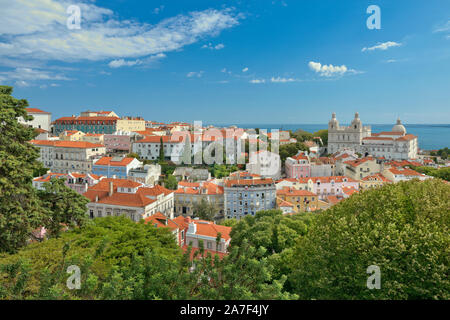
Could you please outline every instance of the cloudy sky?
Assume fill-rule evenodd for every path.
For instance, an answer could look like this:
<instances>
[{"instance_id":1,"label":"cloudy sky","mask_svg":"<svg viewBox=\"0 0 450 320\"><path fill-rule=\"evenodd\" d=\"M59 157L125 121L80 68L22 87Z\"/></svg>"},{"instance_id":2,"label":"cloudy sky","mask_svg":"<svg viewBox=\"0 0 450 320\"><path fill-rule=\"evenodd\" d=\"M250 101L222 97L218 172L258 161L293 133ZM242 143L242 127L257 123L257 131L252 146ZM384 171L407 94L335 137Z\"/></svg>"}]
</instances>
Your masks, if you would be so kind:
<instances>
[{"instance_id":1,"label":"cloudy sky","mask_svg":"<svg viewBox=\"0 0 450 320\"><path fill-rule=\"evenodd\" d=\"M341 121L350 120L357 110L365 123L392 123L399 115L406 123L450 123L450 0L405 0L349 1L327 0L314 1L298 0L187 1L178 0L156 1L118 0L114 1L0 0L0 83L14 86L14 96L27 99L31 106L52 112L54 118L90 109L114 110L120 115L140 115L150 120L169 121L201 121L218 123L326 123L334 111ZM366 10L373 3L381 8L381 29L369 29L366 22L370 15ZM76 7L80 9L80 21L77 29Z\"/></svg>"}]
</instances>

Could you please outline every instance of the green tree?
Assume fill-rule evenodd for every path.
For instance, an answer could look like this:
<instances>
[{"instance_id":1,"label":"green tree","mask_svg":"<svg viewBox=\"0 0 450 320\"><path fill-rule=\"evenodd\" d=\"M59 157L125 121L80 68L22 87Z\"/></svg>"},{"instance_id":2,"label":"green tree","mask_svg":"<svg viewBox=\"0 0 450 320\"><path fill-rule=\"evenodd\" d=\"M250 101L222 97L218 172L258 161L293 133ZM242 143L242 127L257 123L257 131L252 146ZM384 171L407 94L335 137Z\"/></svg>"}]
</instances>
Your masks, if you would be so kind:
<instances>
[{"instance_id":1,"label":"green tree","mask_svg":"<svg viewBox=\"0 0 450 320\"><path fill-rule=\"evenodd\" d=\"M159 156L159 160L162 161L166 160L165 159L164 154L163 139L161 136L160 141L160 148L159 152L160 152Z\"/></svg>"},{"instance_id":2,"label":"green tree","mask_svg":"<svg viewBox=\"0 0 450 320\"><path fill-rule=\"evenodd\" d=\"M218 209L215 203L210 202L203 198L200 201L194 204L193 213L194 216L204 220L213 221L213 220L216 215L218 211Z\"/></svg>"},{"instance_id":3,"label":"green tree","mask_svg":"<svg viewBox=\"0 0 450 320\"><path fill-rule=\"evenodd\" d=\"M79 228L62 233L59 238L52 238L43 242L31 244L22 249L18 253L0 256L0 299L98 299L109 298L106 294L107 289L114 285L114 274L118 269L123 277L128 276L127 272L132 268L137 259L142 258L147 251L153 255L155 260L164 259L166 265L157 264L154 268L155 272L153 276L157 278L162 274L166 276L166 272L157 268L169 265L179 266L183 257L181 249L177 245L173 235L168 228L156 228L151 224L137 223L125 217L106 217L91 220ZM79 266L81 270L81 290L71 290L67 288L66 281L69 276L66 272L67 267L73 265ZM127 292L123 292L125 298Z\"/></svg>"},{"instance_id":4,"label":"green tree","mask_svg":"<svg viewBox=\"0 0 450 320\"><path fill-rule=\"evenodd\" d=\"M284 165L286 159L289 157L295 156L300 150L303 151L307 151L308 149L303 143L299 142L295 143L292 143L279 146L279 153L282 165Z\"/></svg>"},{"instance_id":5,"label":"green tree","mask_svg":"<svg viewBox=\"0 0 450 320\"><path fill-rule=\"evenodd\" d=\"M412 167L412 169L424 174L442 179L448 181L450 181L450 167L446 167L440 168L439 169L430 167L423 166L421 167Z\"/></svg>"},{"instance_id":6,"label":"green tree","mask_svg":"<svg viewBox=\"0 0 450 320\"><path fill-rule=\"evenodd\" d=\"M307 234L299 238L291 257L290 267L293 271L290 277L294 290L301 298L310 299L450 299L450 281L448 276L450 261L450 186L436 178L424 181L416 180L391 184L354 195L318 215L314 220ZM366 272L370 265L379 266L381 273L381 289L369 290L366 285L369 276Z\"/></svg>"},{"instance_id":7,"label":"green tree","mask_svg":"<svg viewBox=\"0 0 450 320\"><path fill-rule=\"evenodd\" d=\"M132 153L128 153L126 156L126 157L138 159L138 160L140 159L138 154L136 153L130 152Z\"/></svg>"},{"instance_id":8,"label":"green tree","mask_svg":"<svg viewBox=\"0 0 450 320\"><path fill-rule=\"evenodd\" d=\"M302 142L309 141L313 139L313 134L309 132L299 129L293 133L292 134L291 136L295 138L298 142Z\"/></svg>"},{"instance_id":9,"label":"green tree","mask_svg":"<svg viewBox=\"0 0 450 320\"><path fill-rule=\"evenodd\" d=\"M313 136L316 137L320 137L322 141L324 146L327 146L328 142L328 131L327 129L323 129L321 130L316 131L318 132L313 133Z\"/></svg>"},{"instance_id":10,"label":"green tree","mask_svg":"<svg viewBox=\"0 0 450 320\"><path fill-rule=\"evenodd\" d=\"M176 190L178 187L178 182L176 178L176 177L171 174L168 174L166 179L164 181L164 186L168 189L172 190Z\"/></svg>"},{"instance_id":11,"label":"green tree","mask_svg":"<svg viewBox=\"0 0 450 320\"><path fill-rule=\"evenodd\" d=\"M48 210L48 214L45 216L43 224L46 228L51 237L57 237L61 232L62 228L67 227L81 226L87 219L86 212L86 205L89 201L88 199L66 186L64 179L54 179L49 182L44 184L44 190L39 190L38 195L42 202L42 205Z\"/></svg>"},{"instance_id":12,"label":"green tree","mask_svg":"<svg viewBox=\"0 0 450 320\"><path fill-rule=\"evenodd\" d=\"M37 196L36 190L32 186L33 172L42 168L37 159L39 155L38 149L29 143L36 135L36 130L20 123L16 120L20 117L29 121L33 117L28 115L25 108L29 105L26 100L19 100L11 96L13 87L0 86L0 205L1 210L0 219L0 251L14 252L26 244L33 230L41 226L44 211Z\"/></svg>"}]
</instances>

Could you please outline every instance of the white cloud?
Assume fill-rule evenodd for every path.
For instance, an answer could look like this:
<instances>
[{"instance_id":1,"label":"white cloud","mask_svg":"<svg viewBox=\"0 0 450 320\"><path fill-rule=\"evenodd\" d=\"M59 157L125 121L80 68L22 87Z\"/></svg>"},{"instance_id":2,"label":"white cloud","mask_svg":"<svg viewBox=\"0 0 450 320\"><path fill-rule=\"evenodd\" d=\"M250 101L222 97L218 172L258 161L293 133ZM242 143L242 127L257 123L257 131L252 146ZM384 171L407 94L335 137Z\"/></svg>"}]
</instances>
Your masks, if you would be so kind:
<instances>
[{"instance_id":1,"label":"white cloud","mask_svg":"<svg viewBox=\"0 0 450 320\"><path fill-rule=\"evenodd\" d=\"M450 39L450 34L447 33L450 33L450 20L444 24L437 27L433 32L436 33L446 33L445 37L446 39Z\"/></svg>"},{"instance_id":2,"label":"white cloud","mask_svg":"<svg viewBox=\"0 0 450 320\"><path fill-rule=\"evenodd\" d=\"M40 70L29 68L16 68L15 70L9 71L0 72L0 79L9 80L25 80L29 81L40 80L72 80L61 74L54 74L47 71Z\"/></svg>"},{"instance_id":3,"label":"white cloud","mask_svg":"<svg viewBox=\"0 0 450 320\"><path fill-rule=\"evenodd\" d=\"M436 28L435 29L433 32L450 32L450 20L445 23L446 24L441 25Z\"/></svg>"},{"instance_id":4,"label":"white cloud","mask_svg":"<svg viewBox=\"0 0 450 320\"><path fill-rule=\"evenodd\" d=\"M117 20L112 11L89 3L76 3L80 6L82 18L80 30L68 30L66 24L67 16L66 10L70 1L42 0L24 0L19 2L13 1L2 7L2 18L0 22L0 33L5 40L0 43L0 56L25 60L33 59L46 61L55 60L70 62L84 60L96 61L110 59L117 60L129 58L134 59L177 50L187 45L197 42L205 37L218 35L222 30L230 28L239 24L239 20L242 16L234 13L231 9L195 11L165 19L154 25L126 20Z\"/></svg>"},{"instance_id":5,"label":"white cloud","mask_svg":"<svg viewBox=\"0 0 450 320\"><path fill-rule=\"evenodd\" d=\"M322 65L321 63L317 62L310 61L308 65L309 65L310 69L314 71L320 75L321 76L329 77L337 75L343 75L348 72L357 73L355 70L350 70L344 65L338 66L334 66L330 64L328 65Z\"/></svg>"},{"instance_id":6,"label":"white cloud","mask_svg":"<svg viewBox=\"0 0 450 320\"><path fill-rule=\"evenodd\" d=\"M213 47L212 43L209 43L204 45L200 48L206 48L212 50L219 50L224 48L226 46L222 43L220 43L214 46Z\"/></svg>"},{"instance_id":7,"label":"white cloud","mask_svg":"<svg viewBox=\"0 0 450 320\"><path fill-rule=\"evenodd\" d=\"M249 81L251 82L249 83L256 84L265 83L265 79L254 79Z\"/></svg>"},{"instance_id":8,"label":"white cloud","mask_svg":"<svg viewBox=\"0 0 450 320\"><path fill-rule=\"evenodd\" d=\"M368 51L379 50L386 50L390 48L391 47L396 47L401 46L401 43L399 43L391 41L386 41L388 42L381 43L377 45L370 47L366 47L362 48L362 52Z\"/></svg>"},{"instance_id":9,"label":"white cloud","mask_svg":"<svg viewBox=\"0 0 450 320\"><path fill-rule=\"evenodd\" d=\"M195 72L193 71L194 72L189 72L186 76L189 78L193 77L197 77L199 78L203 75L204 71Z\"/></svg>"},{"instance_id":10,"label":"white cloud","mask_svg":"<svg viewBox=\"0 0 450 320\"><path fill-rule=\"evenodd\" d=\"M273 77L271 78L271 82L276 83L280 83L295 82L299 80L292 78L291 78L275 77L277 78Z\"/></svg>"},{"instance_id":11,"label":"white cloud","mask_svg":"<svg viewBox=\"0 0 450 320\"><path fill-rule=\"evenodd\" d=\"M21 87L27 87L31 85L28 82L21 80L17 81L16 80L15 85Z\"/></svg>"},{"instance_id":12,"label":"white cloud","mask_svg":"<svg viewBox=\"0 0 450 320\"><path fill-rule=\"evenodd\" d=\"M248 67L244 67L246 68L242 69L242 73L243 71L244 73L248 71L250 69Z\"/></svg>"},{"instance_id":13,"label":"white cloud","mask_svg":"<svg viewBox=\"0 0 450 320\"><path fill-rule=\"evenodd\" d=\"M127 61L126 61L123 59L117 59L119 60L114 60L109 63L108 66L112 68L118 68L124 66L129 66L138 65L142 63L140 60L136 60L132 61L133 60Z\"/></svg>"}]
</instances>

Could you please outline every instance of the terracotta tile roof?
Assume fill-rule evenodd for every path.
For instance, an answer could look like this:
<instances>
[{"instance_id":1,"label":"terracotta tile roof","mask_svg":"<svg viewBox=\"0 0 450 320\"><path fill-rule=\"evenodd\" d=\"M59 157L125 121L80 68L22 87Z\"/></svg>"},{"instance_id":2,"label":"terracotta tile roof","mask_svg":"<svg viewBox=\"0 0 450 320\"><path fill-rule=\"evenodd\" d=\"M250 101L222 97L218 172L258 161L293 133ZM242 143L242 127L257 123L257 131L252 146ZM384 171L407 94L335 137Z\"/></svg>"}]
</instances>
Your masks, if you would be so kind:
<instances>
[{"instance_id":1,"label":"terracotta tile roof","mask_svg":"<svg viewBox=\"0 0 450 320\"><path fill-rule=\"evenodd\" d=\"M394 167L386 169L395 175L416 176L423 176L423 174L408 168L401 168Z\"/></svg>"},{"instance_id":2,"label":"terracotta tile roof","mask_svg":"<svg viewBox=\"0 0 450 320\"><path fill-rule=\"evenodd\" d=\"M274 184L274 183L273 179L269 178L265 178L267 179L235 179L227 180L225 183L226 187L241 186L259 185L266 184Z\"/></svg>"},{"instance_id":3,"label":"terracotta tile roof","mask_svg":"<svg viewBox=\"0 0 450 320\"><path fill-rule=\"evenodd\" d=\"M84 116L76 116L74 117L62 117L55 120L55 122L68 121L111 121L115 122L121 118L116 117L102 116L90 116L92 117Z\"/></svg>"},{"instance_id":4,"label":"terracotta tile roof","mask_svg":"<svg viewBox=\"0 0 450 320\"><path fill-rule=\"evenodd\" d=\"M379 173L375 173L375 174L368 176L365 177L361 180L364 181L377 181L390 182L390 180L389 180L381 174Z\"/></svg>"},{"instance_id":5,"label":"terracotta tile roof","mask_svg":"<svg viewBox=\"0 0 450 320\"><path fill-rule=\"evenodd\" d=\"M406 135L401 137L395 140L400 141L407 141L412 140L418 138L414 135L410 134L406 134Z\"/></svg>"},{"instance_id":6,"label":"terracotta tile roof","mask_svg":"<svg viewBox=\"0 0 450 320\"><path fill-rule=\"evenodd\" d=\"M40 182L49 182L51 179L56 178L66 178L67 176L67 174L55 173L49 173L42 176L34 178L33 181Z\"/></svg>"},{"instance_id":7,"label":"terracotta tile roof","mask_svg":"<svg viewBox=\"0 0 450 320\"><path fill-rule=\"evenodd\" d=\"M403 132L386 131L385 131L378 133L378 135L393 135L402 136L403 134Z\"/></svg>"},{"instance_id":8,"label":"terracotta tile roof","mask_svg":"<svg viewBox=\"0 0 450 320\"><path fill-rule=\"evenodd\" d=\"M342 198L338 198L337 196L330 195L326 197L328 198L327 199L329 203L333 205L338 203L339 202L343 200Z\"/></svg>"},{"instance_id":9,"label":"terracotta tile roof","mask_svg":"<svg viewBox=\"0 0 450 320\"><path fill-rule=\"evenodd\" d=\"M296 160L309 160L307 156L303 153L301 153L297 155L290 157Z\"/></svg>"},{"instance_id":10,"label":"terracotta tile roof","mask_svg":"<svg viewBox=\"0 0 450 320\"><path fill-rule=\"evenodd\" d=\"M354 187L350 186L351 187L342 187L342 190L345 194L350 195L355 194L353 193L358 193L358 189L357 191Z\"/></svg>"},{"instance_id":11,"label":"terracotta tile roof","mask_svg":"<svg viewBox=\"0 0 450 320\"><path fill-rule=\"evenodd\" d=\"M278 190L276 191L277 195L292 196L316 196L316 194L307 190L299 190L287 187L282 188L284 189Z\"/></svg>"},{"instance_id":12,"label":"terracotta tile roof","mask_svg":"<svg viewBox=\"0 0 450 320\"><path fill-rule=\"evenodd\" d=\"M101 158L94 163L94 165L100 165L119 166L126 166L136 159L131 157L125 157L123 158L119 161L113 161L114 157L108 157L106 156Z\"/></svg>"},{"instance_id":13,"label":"terracotta tile roof","mask_svg":"<svg viewBox=\"0 0 450 320\"><path fill-rule=\"evenodd\" d=\"M156 223L156 227L164 227L169 228L172 230L179 229L183 229L183 226L182 226L178 224L173 220L168 218L160 212L156 212L155 214L144 219L144 223L146 224L150 224L155 225Z\"/></svg>"},{"instance_id":14,"label":"terracotta tile roof","mask_svg":"<svg viewBox=\"0 0 450 320\"><path fill-rule=\"evenodd\" d=\"M221 234L221 238L227 241L230 239L230 233L232 229L231 227L224 226L215 224L212 222L204 220L192 220L190 221L195 223L197 227L197 231L196 234L211 237L216 238L218 233L220 232Z\"/></svg>"},{"instance_id":15,"label":"terracotta tile roof","mask_svg":"<svg viewBox=\"0 0 450 320\"><path fill-rule=\"evenodd\" d=\"M32 140L29 142L35 145L42 145L58 147L73 148L80 148L84 149L97 148L104 147L104 145L100 144L96 144L88 142L78 141L74 141L44 140Z\"/></svg>"},{"instance_id":16,"label":"terracotta tile roof","mask_svg":"<svg viewBox=\"0 0 450 320\"><path fill-rule=\"evenodd\" d=\"M345 161L344 163L348 164L354 167L357 167L362 164L368 161L375 161L375 159L371 157L368 157L360 159Z\"/></svg>"},{"instance_id":17,"label":"terracotta tile roof","mask_svg":"<svg viewBox=\"0 0 450 320\"><path fill-rule=\"evenodd\" d=\"M41 110L37 108L26 108L27 113L41 113L48 114L50 113Z\"/></svg>"},{"instance_id":18,"label":"terracotta tile roof","mask_svg":"<svg viewBox=\"0 0 450 320\"><path fill-rule=\"evenodd\" d=\"M291 203L287 201L280 199L280 204L279 202L278 207L293 207L295 206Z\"/></svg>"}]
</instances>

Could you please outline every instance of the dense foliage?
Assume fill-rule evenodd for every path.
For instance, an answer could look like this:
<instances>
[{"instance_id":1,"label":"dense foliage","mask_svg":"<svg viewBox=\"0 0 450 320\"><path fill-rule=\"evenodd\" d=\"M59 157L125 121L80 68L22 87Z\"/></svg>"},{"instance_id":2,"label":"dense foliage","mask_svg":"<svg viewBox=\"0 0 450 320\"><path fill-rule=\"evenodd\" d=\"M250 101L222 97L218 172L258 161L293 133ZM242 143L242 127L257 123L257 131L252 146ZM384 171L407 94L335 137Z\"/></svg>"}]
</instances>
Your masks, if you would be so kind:
<instances>
[{"instance_id":1,"label":"dense foliage","mask_svg":"<svg viewBox=\"0 0 450 320\"><path fill-rule=\"evenodd\" d=\"M450 167L436 168L423 166L421 167L413 167L413 169L419 172L424 174L442 179L448 181L450 181Z\"/></svg>"},{"instance_id":2,"label":"dense foliage","mask_svg":"<svg viewBox=\"0 0 450 320\"><path fill-rule=\"evenodd\" d=\"M83 227L65 233L59 238L28 246L17 254L0 257L0 299L196 299L291 299L297 297L282 290L286 275L280 279L272 279L272 267L264 257L265 250L261 248L257 249L245 242L239 247L234 247L228 256L221 259L217 256L206 255L202 247L193 254L194 261L189 260L190 249L183 255L169 230L141 223L137 224L124 217L107 217L95 219ZM79 266L81 271L81 289L69 289L66 284L69 276L66 272L67 268L73 265Z\"/></svg>"},{"instance_id":3,"label":"dense foliage","mask_svg":"<svg viewBox=\"0 0 450 320\"><path fill-rule=\"evenodd\" d=\"M85 210L84 206L86 202L85 198L63 185L62 181L50 184L44 192L38 192L32 185L33 177L38 174L42 174L47 171L37 159L39 155L38 149L28 142L36 136L36 131L32 128L19 122L17 119L32 120L32 116L28 115L25 108L29 105L26 100L18 100L11 96L13 88L5 86L0 86L0 209L0 252L15 252L26 245L27 241L34 239L33 232L43 226L50 231L49 235L54 236L58 235L62 223L68 226L82 223Z\"/></svg>"},{"instance_id":4,"label":"dense foliage","mask_svg":"<svg viewBox=\"0 0 450 320\"><path fill-rule=\"evenodd\" d=\"M299 238L292 255L290 282L301 298L312 299L450 299L449 269L450 249L450 187L436 178L421 182L417 180L393 184L356 194L320 214L313 222L307 234ZM367 268L372 265L379 266L381 273L381 289L370 290L365 286L368 277Z\"/></svg>"}]
</instances>

